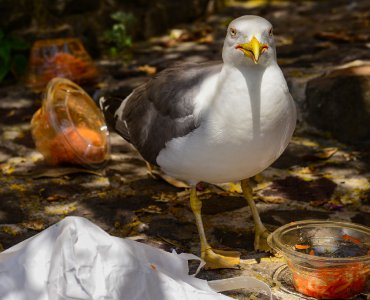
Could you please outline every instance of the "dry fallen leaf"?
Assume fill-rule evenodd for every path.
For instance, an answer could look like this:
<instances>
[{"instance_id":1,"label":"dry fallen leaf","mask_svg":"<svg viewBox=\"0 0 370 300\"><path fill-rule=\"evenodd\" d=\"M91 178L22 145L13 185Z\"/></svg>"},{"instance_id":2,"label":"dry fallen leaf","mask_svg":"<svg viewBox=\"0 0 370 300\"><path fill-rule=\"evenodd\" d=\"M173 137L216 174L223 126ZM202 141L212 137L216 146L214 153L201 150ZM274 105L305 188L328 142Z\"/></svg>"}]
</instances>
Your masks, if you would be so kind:
<instances>
[{"instance_id":1,"label":"dry fallen leaf","mask_svg":"<svg viewBox=\"0 0 370 300\"><path fill-rule=\"evenodd\" d=\"M37 231L41 231L42 230L46 227L43 221L41 220L34 220L30 221L22 223L23 227L25 227L25 228Z\"/></svg>"},{"instance_id":2,"label":"dry fallen leaf","mask_svg":"<svg viewBox=\"0 0 370 300\"><path fill-rule=\"evenodd\" d=\"M328 204L328 200L312 200L314 201L310 201L309 204L310 206L315 207L319 207L324 206L327 202Z\"/></svg>"},{"instance_id":3,"label":"dry fallen leaf","mask_svg":"<svg viewBox=\"0 0 370 300\"><path fill-rule=\"evenodd\" d=\"M324 32L317 32L315 35L316 38L327 40L330 40L338 42L350 42L352 41L352 37L348 35L349 34L343 31L337 32L328 32L322 31Z\"/></svg>"},{"instance_id":4,"label":"dry fallen leaf","mask_svg":"<svg viewBox=\"0 0 370 300\"><path fill-rule=\"evenodd\" d=\"M156 205L150 205L147 207L136 210L136 212L143 212L155 214L160 214L162 211L162 209Z\"/></svg>"},{"instance_id":5,"label":"dry fallen leaf","mask_svg":"<svg viewBox=\"0 0 370 300\"><path fill-rule=\"evenodd\" d=\"M138 70L144 72L149 75L152 76L156 74L157 72L157 68L153 66L145 65L141 66L140 67L139 65Z\"/></svg>"},{"instance_id":6,"label":"dry fallen leaf","mask_svg":"<svg viewBox=\"0 0 370 300\"><path fill-rule=\"evenodd\" d=\"M314 154L315 157L322 159L327 159L333 156L338 150L338 148L334 147L327 147L329 148L324 148Z\"/></svg>"},{"instance_id":7,"label":"dry fallen leaf","mask_svg":"<svg viewBox=\"0 0 370 300\"><path fill-rule=\"evenodd\" d=\"M13 110L9 111L6 115L6 117L11 117L15 115L16 111L17 110Z\"/></svg>"},{"instance_id":8,"label":"dry fallen leaf","mask_svg":"<svg viewBox=\"0 0 370 300\"><path fill-rule=\"evenodd\" d=\"M343 42L347 43L352 42L364 42L368 41L369 37L370 37L369 34L362 34L364 33L357 34L344 31L330 32L322 31L324 32L317 32L314 37L325 40L329 40L337 42Z\"/></svg>"},{"instance_id":9,"label":"dry fallen leaf","mask_svg":"<svg viewBox=\"0 0 370 300\"><path fill-rule=\"evenodd\" d=\"M141 222L138 217L134 217L130 222L126 224L122 224L118 221L117 220L114 224L116 230L116 234L119 234L119 236L124 237L126 237L130 235L137 234L137 233L142 231L142 227L143 228L146 226L145 223Z\"/></svg>"},{"instance_id":10,"label":"dry fallen leaf","mask_svg":"<svg viewBox=\"0 0 370 300\"><path fill-rule=\"evenodd\" d=\"M182 29L173 29L171 30L169 35L171 39L176 40L183 40L185 36L187 36L190 34L186 31L188 30Z\"/></svg>"},{"instance_id":11,"label":"dry fallen leaf","mask_svg":"<svg viewBox=\"0 0 370 300\"><path fill-rule=\"evenodd\" d=\"M25 192L27 190L25 186L24 185L16 184L11 184L10 187L11 190L15 190L21 192Z\"/></svg>"},{"instance_id":12,"label":"dry fallen leaf","mask_svg":"<svg viewBox=\"0 0 370 300\"><path fill-rule=\"evenodd\" d=\"M57 195L52 195L48 197L47 198L46 200L50 202L60 201L61 200L65 200L67 197L65 195L61 195L55 194Z\"/></svg>"},{"instance_id":13,"label":"dry fallen leaf","mask_svg":"<svg viewBox=\"0 0 370 300\"><path fill-rule=\"evenodd\" d=\"M39 178L45 178L43 177L52 178L56 178L65 176L73 174L83 173L92 174L98 176L103 176L102 172L87 169L83 168L69 167L67 167L63 168L49 168L35 171L28 174L26 175L36 179Z\"/></svg>"},{"instance_id":14,"label":"dry fallen leaf","mask_svg":"<svg viewBox=\"0 0 370 300\"><path fill-rule=\"evenodd\" d=\"M266 203L277 204L285 203L288 200L281 196L271 195L264 195L262 191L261 193L257 193L258 199Z\"/></svg>"},{"instance_id":15,"label":"dry fallen leaf","mask_svg":"<svg viewBox=\"0 0 370 300\"><path fill-rule=\"evenodd\" d=\"M153 195L152 198L155 199L160 202L164 202L175 201L177 200L177 195L175 194L165 193L161 192L161 193L157 195Z\"/></svg>"},{"instance_id":16,"label":"dry fallen leaf","mask_svg":"<svg viewBox=\"0 0 370 300\"><path fill-rule=\"evenodd\" d=\"M200 44L201 43L210 44L214 42L214 38L212 34L208 34L206 35L203 37L202 37L198 40Z\"/></svg>"},{"instance_id":17,"label":"dry fallen leaf","mask_svg":"<svg viewBox=\"0 0 370 300\"><path fill-rule=\"evenodd\" d=\"M65 215L70 213L76 210L78 208L76 207L77 203L75 202L73 202L73 203L57 205L50 205L45 207L44 210L46 214L55 215Z\"/></svg>"},{"instance_id":18,"label":"dry fallen leaf","mask_svg":"<svg viewBox=\"0 0 370 300\"><path fill-rule=\"evenodd\" d=\"M6 225L1 225L0 227L0 231L13 236L20 235L24 230L18 226L13 224L8 224Z\"/></svg>"},{"instance_id":19,"label":"dry fallen leaf","mask_svg":"<svg viewBox=\"0 0 370 300\"><path fill-rule=\"evenodd\" d=\"M180 188L189 188L189 185L186 183L182 181L176 179L172 177L165 174L159 170L155 169L152 169L151 171L151 175L163 180L169 184L175 187Z\"/></svg>"},{"instance_id":20,"label":"dry fallen leaf","mask_svg":"<svg viewBox=\"0 0 370 300\"><path fill-rule=\"evenodd\" d=\"M241 194L242 192L241 186L239 182L230 182L226 183L218 184L214 185L216 186L228 194L232 194L236 193L237 194Z\"/></svg>"}]
</instances>

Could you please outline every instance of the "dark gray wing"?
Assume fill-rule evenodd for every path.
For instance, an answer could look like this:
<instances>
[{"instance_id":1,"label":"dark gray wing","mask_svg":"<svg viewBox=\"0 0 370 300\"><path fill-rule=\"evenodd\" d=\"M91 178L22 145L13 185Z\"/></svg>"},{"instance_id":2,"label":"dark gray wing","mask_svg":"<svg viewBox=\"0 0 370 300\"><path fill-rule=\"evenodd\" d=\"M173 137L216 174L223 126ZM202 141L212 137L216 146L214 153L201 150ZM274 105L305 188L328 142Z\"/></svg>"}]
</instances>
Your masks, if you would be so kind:
<instances>
[{"instance_id":1,"label":"dark gray wing","mask_svg":"<svg viewBox=\"0 0 370 300\"><path fill-rule=\"evenodd\" d=\"M135 89L131 95L124 100L124 107L122 111L119 111L119 107L106 100L102 108L104 112L111 111L116 107L114 121L111 117L107 117L108 123L113 121L113 126L120 135L134 145L141 154L145 160L153 164L157 165L156 159L159 153L165 146L166 142L174 138L186 135L196 128L193 112L194 108L194 98L199 91L200 86L204 79L220 71L222 66L220 62L213 62L204 64L187 64L171 67L159 73L149 81ZM110 109L104 109L104 107L110 107Z\"/></svg>"}]
</instances>

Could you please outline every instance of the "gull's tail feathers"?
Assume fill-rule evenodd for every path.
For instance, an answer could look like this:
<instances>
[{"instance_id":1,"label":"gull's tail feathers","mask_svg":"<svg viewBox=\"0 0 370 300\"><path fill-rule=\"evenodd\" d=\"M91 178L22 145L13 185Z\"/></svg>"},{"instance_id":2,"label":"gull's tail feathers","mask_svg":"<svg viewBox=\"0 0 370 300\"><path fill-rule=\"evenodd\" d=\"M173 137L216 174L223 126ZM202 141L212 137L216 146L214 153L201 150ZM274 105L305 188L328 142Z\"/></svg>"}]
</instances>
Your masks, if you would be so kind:
<instances>
[{"instance_id":1,"label":"gull's tail feathers","mask_svg":"<svg viewBox=\"0 0 370 300\"><path fill-rule=\"evenodd\" d=\"M115 130L119 134L126 140L130 142L130 138L126 124L126 123L122 118L122 111L125 104L125 99L120 98L116 97L101 97L99 100L99 106L103 113L106 121L109 128Z\"/></svg>"}]
</instances>

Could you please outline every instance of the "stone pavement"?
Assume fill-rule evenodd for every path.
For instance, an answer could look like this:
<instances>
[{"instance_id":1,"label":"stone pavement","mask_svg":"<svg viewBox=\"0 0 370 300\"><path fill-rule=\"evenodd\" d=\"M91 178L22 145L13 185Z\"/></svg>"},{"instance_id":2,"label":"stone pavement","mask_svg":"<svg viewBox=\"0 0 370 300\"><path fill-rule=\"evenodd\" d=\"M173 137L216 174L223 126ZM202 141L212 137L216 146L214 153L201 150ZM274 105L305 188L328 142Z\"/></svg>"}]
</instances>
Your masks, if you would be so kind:
<instances>
[{"instance_id":1,"label":"stone pavement","mask_svg":"<svg viewBox=\"0 0 370 300\"><path fill-rule=\"evenodd\" d=\"M103 60L96 62L101 70L101 80L99 86L86 86L86 90L96 99L103 94L123 97L152 74L178 61L202 61L210 59L219 59L225 25L231 18L244 14L258 14L270 19L275 25L278 57L300 111L300 121L294 137L281 158L255 179L255 195L262 220L271 231L288 222L305 219L328 219L349 221L370 226L370 153L365 144L353 146L337 142L328 134L314 129L305 122L305 87L308 81L341 65L357 61L370 60L369 45L361 40L366 31L361 29L369 15L365 1L325 1L318 3L314 2L269 4L253 7L237 2L222 13L199 23L181 26L168 35L137 44L134 50L134 61L126 67L116 62ZM34 94L22 85L0 87L0 165L0 248L5 249L39 232L68 215L84 216L113 235L131 238L170 251L199 253L198 235L189 204L187 190L173 187L160 179L156 180L147 175L145 164L136 152L116 134L111 135L112 151L111 160L103 169L92 172L79 168L51 168L44 163L42 157L35 149L30 132L30 119L40 105L40 95ZM253 249L253 225L248 207L236 188L231 192L227 186L205 185L200 197L204 200L203 213L207 235L211 244L219 248L239 250L242 254L243 262L240 270L201 271L199 277L211 280L244 274L258 277L273 286L275 299L306 299L302 296L294 293L282 260L265 253L256 253ZM264 296L242 290L226 293L236 299L264 299ZM366 295L360 295L355 299L369 299L369 288ZM344 39L355 38L356 42L349 42Z\"/></svg>"}]
</instances>

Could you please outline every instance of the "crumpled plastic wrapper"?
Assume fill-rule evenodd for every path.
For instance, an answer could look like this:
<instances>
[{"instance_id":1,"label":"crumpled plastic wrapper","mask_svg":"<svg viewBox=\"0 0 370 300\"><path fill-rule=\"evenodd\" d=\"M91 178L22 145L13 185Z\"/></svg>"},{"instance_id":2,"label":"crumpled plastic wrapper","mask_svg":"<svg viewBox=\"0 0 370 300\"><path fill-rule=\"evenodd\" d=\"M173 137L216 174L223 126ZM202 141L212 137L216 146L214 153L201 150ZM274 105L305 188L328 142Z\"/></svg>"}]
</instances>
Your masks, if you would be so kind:
<instances>
[{"instance_id":1,"label":"crumpled plastic wrapper","mask_svg":"<svg viewBox=\"0 0 370 300\"><path fill-rule=\"evenodd\" d=\"M240 277L210 282L212 289L207 281L188 275L188 259L201 259L191 254L181 254L171 253L134 241L111 236L88 220L80 217L68 217L40 233L0 253L0 299L4 300L47 299L55 300L70 299L98 299L111 300L115 299L142 300L197 300L225 300L230 298L215 291L227 290L231 288L252 287L265 291L271 295L271 291L266 284L253 278L245 277Z\"/></svg>"}]
</instances>

